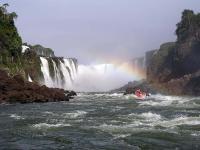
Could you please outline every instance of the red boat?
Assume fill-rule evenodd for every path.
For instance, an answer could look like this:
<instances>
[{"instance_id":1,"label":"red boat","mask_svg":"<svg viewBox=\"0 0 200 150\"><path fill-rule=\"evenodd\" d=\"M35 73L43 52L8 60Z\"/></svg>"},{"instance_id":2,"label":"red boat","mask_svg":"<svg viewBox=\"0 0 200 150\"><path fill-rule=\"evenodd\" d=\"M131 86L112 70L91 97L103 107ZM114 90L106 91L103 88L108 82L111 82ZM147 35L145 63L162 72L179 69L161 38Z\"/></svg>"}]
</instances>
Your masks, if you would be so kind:
<instances>
[{"instance_id":1,"label":"red boat","mask_svg":"<svg viewBox=\"0 0 200 150\"><path fill-rule=\"evenodd\" d=\"M146 93L141 91L140 89L139 89L135 91L135 98L138 99L142 100L146 98Z\"/></svg>"}]
</instances>

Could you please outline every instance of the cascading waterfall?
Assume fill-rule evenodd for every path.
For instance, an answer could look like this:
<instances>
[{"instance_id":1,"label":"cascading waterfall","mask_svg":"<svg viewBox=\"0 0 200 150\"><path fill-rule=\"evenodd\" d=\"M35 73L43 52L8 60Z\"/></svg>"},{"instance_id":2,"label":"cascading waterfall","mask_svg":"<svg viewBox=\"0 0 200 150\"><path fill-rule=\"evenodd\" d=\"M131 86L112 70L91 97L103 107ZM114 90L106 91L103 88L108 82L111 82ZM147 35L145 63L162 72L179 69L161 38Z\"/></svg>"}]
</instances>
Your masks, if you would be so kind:
<instances>
[{"instance_id":1,"label":"cascading waterfall","mask_svg":"<svg viewBox=\"0 0 200 150\"><path fill-rule=\"evenodd\" d=\"M28 75L28 80L29 82L33 82L29 74Z\"/></svg>"},{"instance_id":2,"label":"cascading waterfall","mask_svg":"<svg viewBox=\"0 0 200 150\"><path fill-rule=\"evenodd\" d=\"M47 59L43 57L40 57L41 63L41 70L43 74L44 80L44 84L49 87L53 87L53 84L52 79L50 75L49 69L49 65Z\"/></svg>"},{"instance_id":3,"label":"cascading waterfall","mask_svg":"<svg viewBox=\"0 0 200 150\"><path fill-rule=\"evenodd\" d=\"M74 59L69 59L71 58L67 59L64 59L64 63L66 67L67 66L69 68L72 81L73 79L74 81L77 74L77 70L75 66L76 65L74 61L72 60Z\"/></svg>"},{"instance_id":4,"label":"cascading waterfall","mask_svg":"<svg viewBox=\"0 0 200 150\"><path fill-rule=\"evenodd\" d=\"M63 77L62 82L63 80L62 84L64 89L67 89L67 87L71 87L71 83L72 84L70 72L67 68L69 66L65 66L65 64L61 61L59 59L60 67L61 72L62 70Z\"/></svg>"},{"instance_id":5,"label":"cascading waterfall","mask_svg":"<svg viewBox=\"0 0 200 150\"><path fill-rule=\"evenodd\" d=\"M54 60L52 60L54 70L55 78L54 76L54 81L55 87L62 88L62 82L61 78L60 71L57 66Z\"/></svg>"},{"instance_id":6,"label":"cascading waterfall","mask_svg":"<svg viewBox=\"0 0 200 150\"><path fill-rule=\"evenodd\" d=\"M76 61L73 61L75 60L68 58L70 59L55 58L53 59L57 59L57 63L52 59L54 58L47 57L49 58L44 57L40 57L41 63L41 71L44 77L44 82L42 83L49 87L53 87L66 89L70 89L72 88L73 80L75 80L77 70L76 69ZM55 76L51 76L50 69L50 65L48 61L51 61L53 66L53 75Z\"/></svg>"}]
</instances>

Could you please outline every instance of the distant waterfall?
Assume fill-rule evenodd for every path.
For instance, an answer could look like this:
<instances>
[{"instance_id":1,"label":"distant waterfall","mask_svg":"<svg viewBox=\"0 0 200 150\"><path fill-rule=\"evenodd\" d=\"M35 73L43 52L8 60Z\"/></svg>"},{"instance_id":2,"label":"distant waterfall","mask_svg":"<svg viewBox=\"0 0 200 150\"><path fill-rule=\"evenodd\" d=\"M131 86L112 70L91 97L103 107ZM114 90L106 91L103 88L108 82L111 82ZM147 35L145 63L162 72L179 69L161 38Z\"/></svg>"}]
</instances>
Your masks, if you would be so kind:
<instances>
[{"instance_id":1,"label":"distant waterfall","mask_svg":"<svg viewBox=\"0 0 200 150\"><path fill-rule=\"evenodd\" d=\"M139 57L141 58L137 58L133 59L133 65L136 71L139 71L144 70L145 72L146 68L146 58L144 57Z\"/></svg>"},{"instance_id":2,"label":"distant waterfall","mask_svg":"<svg viewBox=\"0 0 200 150\"><path fill-rule=\"evenodd\" d=\"M57 58L45 57L40 57L41 65L41 71L43 75L44 79L43 84L44 84L49 87L54 87L58 88L69 89L72 87L73 81L74 80L75 80L77 69L77 61L75 61L75 59L68 58L70 59Z\"/></svg>"},{"instance_id":3,"label":"distant waterfall","mask_svg":"<svg viewBox=\"0 0 200 150\"><path fill-rule=\"evenodd\" d=\"M128 82L139 78L139 77L135 75L135 72L133 67L127 63L123 63L121 64L116 65L114 64L103 64L79 65L78 69L78 73L73 85L73 89L77 91L92 92L108 91L115 88L122 86Z\"/></svg>"}]
</instances>

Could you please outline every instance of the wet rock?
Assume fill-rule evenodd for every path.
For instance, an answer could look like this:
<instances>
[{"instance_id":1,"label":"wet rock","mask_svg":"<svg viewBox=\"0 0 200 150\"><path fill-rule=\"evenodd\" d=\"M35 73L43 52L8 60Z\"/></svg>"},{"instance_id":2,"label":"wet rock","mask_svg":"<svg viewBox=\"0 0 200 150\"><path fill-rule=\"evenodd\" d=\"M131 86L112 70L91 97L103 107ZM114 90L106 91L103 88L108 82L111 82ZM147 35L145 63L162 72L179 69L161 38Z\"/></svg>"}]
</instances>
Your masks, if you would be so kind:
<instances>
[{"instance_id":1,"label":"wet rock","mask_svg":"<svg viewBox=\"0 0 200 150\"><path fill-rule=\"evenodd\" d=\"M77 94L75 91L74 91L64 91L64 92L69 99L75 98L73 97L78 95Z\"/></svg>"},{"instance_id":2,"label":"wet rock","mask_svg":"<svg viewBox=\"0 0 200 150\"><path fill-rule=\"evenodd\" d=\"M62 101L69 101L69 98L74 95L75 92L69 92L70 96L66 96L63 89L53 88L49 88L44 85L42 86L38 85L38 84L25 81L20 75L16 75L13 77L9 76L5 71L1 70L0 71L0 103L4 103L6 102L10 103L17 102L24 103L39 102L43 102Z\"/></svg>"}]
</instances>

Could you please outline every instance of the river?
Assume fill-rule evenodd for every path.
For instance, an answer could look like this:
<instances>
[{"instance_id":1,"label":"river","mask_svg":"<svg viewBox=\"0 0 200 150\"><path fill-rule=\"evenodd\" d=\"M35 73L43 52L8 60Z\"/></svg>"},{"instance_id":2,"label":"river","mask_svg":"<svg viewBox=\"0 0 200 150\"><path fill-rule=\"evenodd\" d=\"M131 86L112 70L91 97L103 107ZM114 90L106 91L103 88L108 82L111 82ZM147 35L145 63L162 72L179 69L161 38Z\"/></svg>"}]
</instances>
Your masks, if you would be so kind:
<instances>
[{"instance_id":1,"label":"river","mask_svg":"<svg viewBox=\"0 0 200 150\"><path fill-rule=\"evenodd\" d=\"M24 150L33 149L49 149L96 150L118 150L163 149L193 149L191 150L200 149L200 97L176 97L160 95L153 95L145 100L136 100L130 97L115 93L111 94L105 93L79 93L77 97L69 102L34 103L26 104L6 104L0 105L0 149L20 149Z\"/></svg>"}]
</instances>

